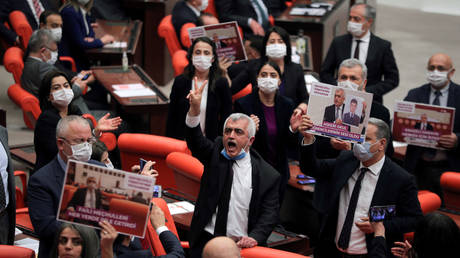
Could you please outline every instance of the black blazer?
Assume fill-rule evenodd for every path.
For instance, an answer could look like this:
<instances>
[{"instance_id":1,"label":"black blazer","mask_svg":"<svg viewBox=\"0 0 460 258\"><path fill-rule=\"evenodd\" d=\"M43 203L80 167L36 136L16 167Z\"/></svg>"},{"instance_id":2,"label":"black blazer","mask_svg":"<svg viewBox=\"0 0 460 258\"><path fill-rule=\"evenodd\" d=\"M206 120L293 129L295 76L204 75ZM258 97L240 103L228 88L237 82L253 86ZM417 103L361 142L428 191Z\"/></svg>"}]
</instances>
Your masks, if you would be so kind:
<instances>
[{"instance_id":1,"label":"black blazer","mask_svg":"<svg viewBox=\"0 0 460 258\"><path fill-rule=\"evenodd\" d=\"M284 72L281 77L282 82L284 83L282 95L287 97L291 99L296 106L302 103L308 103L308 95L304 78L303 68L298 64L290 62L292 63L286 64L285 63ZM248 62L238 64L235 68L241 72L234 78L232 78L232 85L231 90L232 94L235 94L245 87L250 83L253 85L253 92L257 86L257 71L263 61L262 59L255 59Z\"/></svg>"},{"instance_id":2,"label":"black blazer","mask_svg":"<svg viewBox=\"0 0 460 258\"><path fill-rule=\"evenodd\" d=\"M426 130L433 131L433 128L431 124L427 123L426 128ZM417 122L415 126L414 125L414 129L421 129L421 122Z\"/></svg>"},{"instance_id":3,"label":"black blazer","mask_svg":"<svg viewBox=\"0 0 460 258\"><path fill-rule=\"evenodd\" d=\"M192 248L196 244L205 227L211 219L218 205L219 200L223 190L227 172L231 168L232 162L224 157L221 152L224 147L220 136L213 142L203 136L199 126L192 128L187 127L186 134L186 138L187 144L193 155L203 163L204 167L204 172L201 179L201 185L191 224L190 237L190 241ZM250 203L248 219L248 236L254 238L258 243L258 245L265 245L268 238L278 221L279 211L279 205L278 192L280 181L280 174L266 162L262 158L257 152L251 149L250 153L251 157L252 171L252 195Z\"/></svg>"},{"instance_id":4,"label":"black blazer","mask_svg":"<svg viewBox=\"0 0 460 258\"><path fill-rule=\"evenodd\" d=\"M301 156L300 165L301 171L316 178L315 190L313 204L322 217L320 228L320 241L328 241L334 243L337 223L339 199L341 190L353 173L359 167L360 163L354 156L352 151L343 151L337 159L317 159L315 154L316 150L316 143L301 147ZM393 246L393 241L401 241L403 238L403 233L414 231L418 219L422 217L422 213L417 195L417 190L413 176L393 162L389 158L385 157L385 161L379 176L373 197L372 196L371 206L384 205L396 205L396 217L384 222L386 234L386 238L388 246ZM367 247L371 247L371 242L373 238L373 234L366 234Z\"/></svg>"},{"instance_id":5,"label":"black blazer","mask_svg":"<svg viewBox=\"0 0 460 258\"><path fill-rule=\"evenodd\" d=\"M456 108L453 131L457 136L458 139L460 139L460 112L458 112L460 109L460 85L450 82L448 97L447 106ZM408 145L406 153L404 166L409 172L414 173L416 168L417 164L426 148L410 145ZM417 88L410 90L404 100L414 102L420 103L429 104L429 99L431 87L430 84L426 84ZM455 148L447 151L447 156L449 164L451 170L456 171L460 171L460 143Z\"/></svg>"},{"instance_id":6,"label":"black blazer","mask_svg":"<svg viewBox=\"0 0 460 258\"><path fill-rule=\"evenodd\" d=\"M243 30L245 38L249 35L253 35L252 29L249 26L248 21L250 17L256 21L257 21L258 17L254 8L249 0L214 0L215 6L220 21L222 22L237 21L238 24ZM270 12L268 0L262 0L267 8L268 13L270 16ZM264 31L268 29L270 25L268 21L260 26L264 27Z\"/></svg>"},{"instance_id":7,"label":"black blazer","mask_svg":"<svg viewBox=\"0 0 460 258\"><path fill-rule=\"evenodd\" d=\"M197 25L197 26L201 26L202 25L200 21L199 16L196 15L194 11L192 11L185 1L178 1L174 6L172 12L172 23L176 32L177 37L182 47L185 49L185 48L182 44L180 34L181 36L181 29L184 24L189 23L193 23Z\"/></svg>"},{"instance_id":8,"label":"black blazer","mask_svg":"<svg viewBox=\"0 0 460 258\"><path fill-rule=\"evenodd\" d=\"M185 253L178 238L170 231L168 230L162 232L159 236L161 243L165 250L166 255L160 256L154 256L150 250L151 249L144 249L141 242L140 242L139 238L136 238L130 243L129 248L121 244L114 243L114 252L118 258L130 258L134 257L139 258L151 258L155 257L168 258L181 258L185 257Z\"/></svg>"},{"instance_id":9,"label":"black blazer","mask_svg":"<svg viewBox=\"0 0 460 258\"><path fill-rule=\"evenodd\" d=\"M380 38L371 33L368 51L367 58L365 63L368 69L366 91L374 94L373 100L382 103L383 101L383 95L397 87L399 83L399 73L391 47L391 43L390 42ZM351 57L351 48L353 38L351 34L346 34L335 38L331 44L326 57L321 66L320 77L321 82L336 85L336 73L342 61Z\"/></svg>"},{"instance_id":10,"label":"black blazer","mask_svg":"<svg viewBox=\"0 0 460 258\"><path fill-rule=\"evenodd\" d=\"M284 189L289 179L288 152L288 146L295 149L298 143L298 133L293 133L289 130L290 122L290 118L294 109L294 103L288 98L277 94L275 98L275 111L277 132L275 149L277 150L276 160L269 160L269 139L265 117L263 107L259 97L258 90L257 90L251 94L237 100L234 105L234 111L236 112L243 113L249 116L252 114L256 115L260 120L259 129L256 134L252 147L254 149L270 164L281 174L282 182L281 187L282 191L280 193L284 192Z\"/></svg>"},{"instance_id":11,"label":"black blazer","mask_svg":"<svg viewBox=\"0 0 460 258\"><path fill-rule=\"evenodd\" d=\"M0 126L0 145L2 145L5 150L7 157L7 166L6 170L8 174L8 182L6 182L8 185L9 203L7 209L7 214L9 222L8 227L8 237L6 245L13 245L15 236L16 209L15 188L15 179L13 169L13 165L10 154L8 142L8 135L7 130L4 126ZM5 189L0 189L2 192Z\"/></svg>"},{"instance_id":12,"label":"black blazer","mask_svg":"<svg viewBox=\"0 0 460 258\"><path fill-rule=\"evenodd\" d=\"M335 104L333 104L331 105L326 107L324 112L323 121L329 122L331 123L335 122ZM341 114L342 116L345 108L345 104L342 104Z\"/></svg>"},{"instance_id":13,"label":"black blazer","mask_svg":"<svg viewBox=\"0 0 460 258\"><path fill-rule=\"evenodd\" d=\"M78 188L77 190L72 197L72 198L69 202L67 207L74 207L76 210L76 206L84 206L85 202L85 201L87 190L86 186L85 188ZM96 209L101 209L102 207L102 195L99 189L96 189L95 191L96 203Z\"/></svg>"},{"instance_id":14,"label":"black blazer","mask_svg":"<svg viewBox=\"0 0 460 258\"><path fill-rule=\"evenodd\" d=\"M13 11L18 10L24 13L33 31L34 30L38 29L39 25L36 20L34 15L27 1L25 0L4 0L0 6L0 36L6 40L9 44L13 44L15 41L17 36L14 30L6 28L4 22L9 22L9 14ZM52 4L47 0L39 0L45 10L50 10L57 11L57 7Z\"/></svg>"},{"instance_id":15,"label":"black blazer","mask_svg":"<svg viewBox=\"0 0 460 258\"><path fill-rule=\"evenodd\" d=\"M219 135L222 135L223 124L226 118L231 114L232 104L230 89L227 80L224 78L220 78L215 83L214 92L208 87L208 92L206 112L205 133L207 138L213 140ZM189 102L186 98L190 91L192 86L192 80L187 79L184 75L180 75L175 78L171 91L166 130L166 136L182 140L185 138L185 121L186 115L189 109Z\"/></svg>"}]
</instances>

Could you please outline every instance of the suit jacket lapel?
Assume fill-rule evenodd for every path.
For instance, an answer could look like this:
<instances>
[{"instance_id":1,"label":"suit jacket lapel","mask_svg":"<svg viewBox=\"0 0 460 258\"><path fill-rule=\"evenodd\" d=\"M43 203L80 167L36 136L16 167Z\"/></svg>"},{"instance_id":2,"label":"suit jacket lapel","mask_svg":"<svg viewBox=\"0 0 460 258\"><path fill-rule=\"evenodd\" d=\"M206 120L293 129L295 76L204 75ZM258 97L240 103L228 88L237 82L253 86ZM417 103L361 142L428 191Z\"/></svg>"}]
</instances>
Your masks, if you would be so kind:
<instances>
[{"instance_id":1,"label":"suit jacket lapel","mask_svg":"<svg viewBox=\"0 0 460 258\"><path fill-rule=\"evenodd\" d=\"M9 172L10 168L11 160L10 151L9 153L9 148L6 136L5 134L1 133L0 135L0 139L1 143L3 146L7 155L8 161L7 172ZM6 132L6 129L5 130Z\"/></svg>"},{"instance_id":2,"label":"suit jacket lapel","mask_svg":"<svg viewBox=\"0 0 460 258\"><path fill-rule=\"evenodd\" d=\"M449 107L455 107L455 102L458 101L458 100L454 94L454 88L456 85L452 82L450 82L448 94L448 98L447 105ZM456 111L456 112L460 112L460 111Z\"/></svg>"},{"instance_id":3,"label":"suit jacket lapel","mask_svg":"<svg viewBox=\"0 0 460 258\"><path fill-rule=\"evenodd\" d=\"M373 197L372 196L371 206L381 205L381 204L385 199L385 195L388 191L388 186L391 185L391 171L389 163L390 163L389 159L385 156L385 161L380 173L376 186Z\"/></svg>"},{"instance_id":4,"label":"suit jacket lapel","mask_svg":"<svg viewBox=\"0 0 460 258\"><path fill-rule=\"evenodd\" d=\"M251 155L252 179L252 194L249 208L248 223L250 225L251 225L251 221L254 216L254 213L257 208L257 206L258 200L257 200L259 193L258 194L259 184L259 170L257 164L256 164L254 155Z\"/></svg>"},{"instance_id":5,"label":"suit jacket lapel","mask_svg":"<svg viewBox=\"0 0 460 258\"><path fill-rule=\"evenodd\" d=\"M334 193L338 196L336 197L339 198L341 190L348 180L356 170L359 166L359 162L358 160L354 158L351 162L346 162L343 167L336 167L335 170L341 170L334 173L339 176L338 177L335 181L335 185L334 189L337 189L338 193Z\"/></svg>"},{"instance_id":6,"label":"suit jacket lapel","mask_svg":"<svg viewBox=\"0 0 460 258\"><path fill-rule=\"evenodd\" d=\"M371 32L369 43L366 59L366 61L365 63L368 68L369 66L368 60L373 60L369 58L372 57L376 54L375 37Z\"/></svg>"},{"instance_id":7,"label":"suit jacket lapel","mask_svg":"<svg viewBox=\"0 0 460 258\"><path fill-rule=\"evenodd\" d=\"M353 38L350 34L348 34L344 44L343 48L339 48L339 49L343 49L344 52L342 53L344 58L341 60L349 59L351 56L351 50Z\"/></svg>"}]
</instances>

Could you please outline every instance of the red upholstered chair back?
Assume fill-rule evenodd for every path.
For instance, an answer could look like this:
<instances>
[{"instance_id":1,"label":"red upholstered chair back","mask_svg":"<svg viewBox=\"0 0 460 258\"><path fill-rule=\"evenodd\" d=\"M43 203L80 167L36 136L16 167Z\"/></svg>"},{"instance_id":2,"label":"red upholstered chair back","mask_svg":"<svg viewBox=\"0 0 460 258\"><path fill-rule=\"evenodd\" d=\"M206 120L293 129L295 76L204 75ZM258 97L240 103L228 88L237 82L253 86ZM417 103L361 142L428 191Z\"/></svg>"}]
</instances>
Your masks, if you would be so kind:
<instances>
[{"instance_id":1,"label":"red upholstered chair back","mask_svg":"<svg viewBox=\"0 0 460 258\"><path fill-rule=\"evenodd\" d=\"M12 84L8 89L7 93L10 99L23 110L23 118L26 125L29 129L34 129L36 122L38 118L41 113L41 110L39 104L39 100L33 95L26 91L18 84Z\"/></svg>"},{"instance_id":2,"label":"red upholstered chair back","mask_svg":"<svg viewBox=\"0 0 460 258\"><path fill-rule=\"evenodd\" d=\"M7 49L4 54L3 60L5 68L8 72L12 73L14 79L16 84L20 84L20 80L23 70L24 66L23 57L24 53L22 49L13 46Z\"/></svg>"},{"instance_id":3,"label":"red upholstered chair back","mask_svg":"<svg viewBox=\"0 0 460 258\"><path fill-rule=\"evenodd\" d=\"M257 247L250 248L246 248L241 250L241 257L248 258L281 258L279 257L288 258L304 258L309 256L305 256L298 254L271 248L256 246Z\"/></svg>"},{"instance_id":4,"label":"red upholstered chair back","mask_svg":"<svg viewBox=\"0 0 460 258\"><path fill-rule=\"evenodd\" d=\"M31 249L23 247L6 245L0 245L0 258L35 258L35 252Z\"/></svg>"},{"instance_id":5,"label":"red upholstered chair back","mask_svg":"<svg viewBox=\"0 0 460 258\"><path fill-rule=\"evenodd\" d=\"M175 52L172 58L172 63L174 71L174 75L177 76L183 73L184 69L188 64L189 63L187 57L187 51L183 50L179 50Z\"/></svg>"},{"instance_id":6,"label":"red upholstered chair back","mask_svg":"<svg viewBox=\"0 0 460 258\"><path fill-rule=\"evenodd\" d=\"M180 35L182 44L184 46L187 48L189 48L190 47L192 42L191 42L188 31L189 28L193 28L197 26L193 23L187 23L182 26Z\"/></svg>"},{"instance_id":7,"label":"red upholstered chair back","mask_svg":"<svg viewBox=\"0 0 460 258\"><path fill-rule=\"evenodd\" d=\"M9 15L9 20L12 27L16 33L20 38L21 47L25 50L27 48L29 40L33 31L25 15L20 11L17 10L12 12Z\"/></svg>"},{"instance_id":8,"label":"red upholstered chair back","mask_svg":"<svg viewBox=\"0 0 460 258\"><path fill-rule=\"evenodd\" d=\"M161 21L158 27L158 33L160 37L164 38L165 41L169 51L171 57L173 56L175 52L182 49L182 48L177 37L174 27L171 20L172 16L173 15L166 15Z\"/></svg>"},{"instance_id":9,"label":"red upholstered chair back","mask_svg":"<svg viewBox=\"0 0 460 258\"><path fill-rule=\"evenodd\" d=\"M79 187L68 185L64 185L64 190L62 203L61 207L61 211L64 211L67 207L67 205L72 198L74 194L78 188Z\"/></svg>"},{"instance_id":10,"label":"red upholstered chair back","mask_svg":"<svg viewBox=\"0 0 460 258\"><path fill-rule=\"evenodd\" d=\"M145 221L145 215L148 210L149 210L149 206L145 204L140 203L128 200L121 199L115 198L111 198L109 206L110 206L109 210L110 212L119 213L123 213L127 211L125 210L130 210L132 215L129 219L137 224L146 222ZM127 231L132 234L139 234L143 232L136 232L136 228ZM113 225L116 230L120 226L114 225Z\"/></svg>"},{"instance_id":11,"label":"red upholstered chair back","mask_svg":"<svg viewBox=\"0 0 460 258\"><path fill-rule=\"evenodd\" d=\"M16 191L15 189L16 197L16 209L22 208L26 207L26 203L25 200L27 192L27 174L23 171L14 171L14 176L19 178L21 182L22 187L22 191L19 187L16 186Z\"/></svg>"},{"instance_id":12,"label":"red upholstered chair back","mask_svg":"<svg viewBox=\"0 0 460 258\"><path fill-rule=\"evenodd\" d=\"M441 200L439 196L436 194L432 192L426 190L422 190L418 192L418 197L421 207L423 214L426 214L434 211L440 208L441 204Z\"/></svg>"},{"instance_id":13,"label":"red upholstered chair back","mask_svg":"<svg viewBox=\"0 0 460 258\"><path fill-rule=\"evenodd\" d=\"M118 139L118 145L120 152L121 161L123 170L130 171L132 166L139 164L139 158L155 161L157 163L153 166L159 173L156 183L162 185L164 189L167 188L176 188L173 172L166 164L166 158L169 153L177 151L177 152L190 153L188 149L185 141L183 141L167 137L147 134L130 134L126 133L120 135Z\"/></svg>"},{"instance_id":14,"label":"red upholstered chair back","mask_svg":"<svg viewBox=\"0 0 460 258\"><path fill-rule=\"evenodd\" d=\"M196 201L199 192L201 179L204 169L203 164L199 160L192 156L188 154L179 152L172 152L167 156L166 161L167 165L174 171L174 175L176 184L178 190L193 197Z\"/></svg>"},{"instance_id":15,"label":"red upholstered chair back","mask_svg":"<svg viewBox=\"0 0 460 258\"><path fill-rule=\"evenodd\" d=\"M252 85L251 83L246 86L246 87L242 89L238 92L232 96L232 102L234 102L238 99L243 97L251 93L252 93Z\"/></svg>"},{"instance_id":16,"label":"red upholstered chair back","mask_svg":"<svg viewBox=\"0 0 460 258\"><path fill-rule=\"evenodd\" d=\"M460 172L446 172L442 174L440 181L441 186L443 190L445 206L448 209L454 210L460 212Z\"/></svg>"},{"instance_id":17,"label":"red upholstered chair back","mask_svg":"<svg viewBox=\"0 0 460 258\"><path fill-rule=\"evenodd\" d=\"M146 234L144 240L144 244L150 247L151 251L155 256L166 255L166 253L156 232L149 219ZM165 216L166 224L169 230L179 238L174 222L173 218L169 211L167 204L163 199L159 198L152 198L152 202L160 208L161 208Z\"/></svg>"}]
</instances>

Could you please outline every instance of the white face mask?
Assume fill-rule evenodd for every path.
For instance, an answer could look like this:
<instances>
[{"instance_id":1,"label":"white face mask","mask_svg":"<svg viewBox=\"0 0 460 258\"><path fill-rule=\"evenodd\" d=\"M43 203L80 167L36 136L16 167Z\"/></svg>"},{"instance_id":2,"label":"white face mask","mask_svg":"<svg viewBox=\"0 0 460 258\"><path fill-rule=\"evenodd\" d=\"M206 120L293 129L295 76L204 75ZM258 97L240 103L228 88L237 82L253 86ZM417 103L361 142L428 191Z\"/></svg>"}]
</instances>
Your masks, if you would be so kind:
<instances>
[{"instance_id":1,"label":"white face mask","mask_svg":"<svg viewBox=\"0 0 460 258\"><path fill-rule=\"evenodd\" d=\"M56 41L59 42L61 40L62 36L62 28L60 27L56 28L54 28L50 29L50 31Z\"/></svg>"},{"instance_id":2,"label":"white face mask","mask_svg":"<svg viewBox=\"0 0 460 258\"><path fill-rule=\"evenodd\" d=\"M447 76L450 71L451 70L443 72L436 70L433 71L427 71L427 79L430 84L432 84L433 87L437 87L438 88L444 86L448 80L448 78Z\"/></svg>"},{"instance_id":3,"label":"white face mask","mask_svg":"<svg viewBox=\"0 0 460 258\"><path fill-rule=\"evenodd\" d=\"M86 5L90 0L78 0L78 3L82 5Z\"/></svg>"},{"instance_id":4,"label":"white face mask","mask_svg":"<svg viewBox=\"0 0 460 258\"><path fill-rule=\"evenodd\" d=\"M88 142L84 142L76 145L71 145L72 153L68 158L70 158L74 159L78 161L86 162L89 161L92 154L92 150L91 146Z\"/></svg>"},{"instance_id":5,"label":"white face mask","mask_svg":"<svg viewBox=\"0 0 460 258\"><path fill-rule=\"evenodd\" d=\"M266 55L271 58L281 58L285 56L286 56L286 45L284 44L270 44L266 46Z\"/></svg>"},{"instance_id":6,"label":"white face mask","mask_svg":"<svg viewBox=\"0 0 460 258\"><path fill-rule=\"evenodd\" d=\"M208 6L208 0L202 0L201 4L199 8L200 11L204 11Z\"/></svg>"},{"instance_id":7,"label":"white face mask","mask_svg":"<svg viewBox=\"0 0 460 258\"><path fill-rule=\"evenodd\" d=\"M202 72L207 70L211 67L212 63L211 64L212 56L196 55L192 57L192 61L194 66L197 70Z\"/></svg>"},{"instance_id":8,"label":"white face mask","mask_svg":"<svg viewBox=\"0 0 460 258\"><path fill-rule=\"evenodd\" d=\"M265 78L258 78L257 83L258 81L258 88L263 92L268 94L271 93L275 92L278 88L278 84L279 80L276 78L272 78L269 77Z\"/></svg>"},{"instance_id":9,"label":"white face mask","mask_svg":"<svg viewBox=\"0 0 460 258\"><path fill-rule=\"evenodd\" d=\"M47 63L51 65L54 65L56 62L58 58L58 51L53 51L49 50L51 54L51 55L50 59L46 60L46 64Z\"/></svg>"},{"instance_id":10,"label":"white face mask","mask_svg":"<svg viewBox=\"0 0 460 258\"><path fill-rule=\"evenodd\" d=\"M347 81L338 81L338 87L349 89L357 91L360 90L362 90L362 86L359 85L349 80L345 80Z\"/></svg>"},{"instance_id":11,"label":"white face mask","mask_svg":"<svg viewBox=\"0 0 460 258\"><path fill-rule=\"evenodd\" d=\"M363 24L359 23L355 23L355 22L348 21L347 26L347 31L353 35L353 36L357 37L363 34L364 32L363 28Z\"/></svg>"},{"instance_id":12,"label":"white face mask","mask_svg":"<svg viewBox=\"0 0 460 258\"><path fill-rule=\"evenodd\" d=\"M64 107L69 105L69 104L72 100L74 96L74 94L72 90L70 89L61 89L63 90L59 90L52 93L53 99L51 102L61 107Z\"/></svg>"}]
</instances>

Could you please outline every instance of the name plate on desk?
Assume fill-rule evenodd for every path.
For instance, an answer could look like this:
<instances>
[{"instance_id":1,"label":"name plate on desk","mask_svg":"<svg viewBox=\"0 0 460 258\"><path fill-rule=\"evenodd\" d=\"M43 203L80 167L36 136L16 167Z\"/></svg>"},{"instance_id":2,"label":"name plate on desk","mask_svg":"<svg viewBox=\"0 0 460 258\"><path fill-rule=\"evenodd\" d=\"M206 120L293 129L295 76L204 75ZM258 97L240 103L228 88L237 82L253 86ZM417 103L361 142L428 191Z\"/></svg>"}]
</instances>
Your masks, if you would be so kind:
<instances>
[{"instance_id":1,"label":"name plate on desk","mask_svg":"<svg viewBox=\"0 0 460 258\"><path fill-rule=\"evenodd\" d=\"M156 96L156 93L151 89L139 83L136 83L132 84L122 84L112 85L113 90L114 89L113 93L123 98L126 97L137 97L152 96Z\"/></svg>"}]
</instances>

